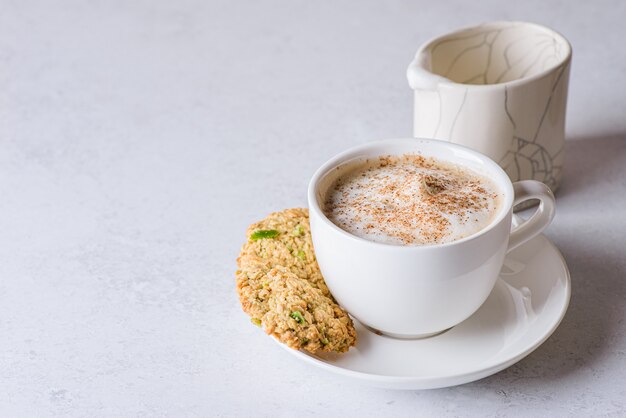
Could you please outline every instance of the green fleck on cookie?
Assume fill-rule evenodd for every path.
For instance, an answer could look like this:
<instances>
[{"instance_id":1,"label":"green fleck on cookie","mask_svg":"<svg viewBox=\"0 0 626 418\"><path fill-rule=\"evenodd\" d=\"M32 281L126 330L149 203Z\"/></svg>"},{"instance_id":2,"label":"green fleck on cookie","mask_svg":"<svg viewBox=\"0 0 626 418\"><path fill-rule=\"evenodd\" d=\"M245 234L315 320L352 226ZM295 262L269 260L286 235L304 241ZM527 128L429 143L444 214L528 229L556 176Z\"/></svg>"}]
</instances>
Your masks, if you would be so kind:
<instances>
[{"instance_id":1,"label":"green fleck on cookie","mask_svg":"<svg viewBox=\"0 0 626 418\"><path fill-rule=\"evenodd\" d=\"M251 234L250 239L254 241L256 240L263 239L269 239L274 238L279 235L279 231L275 230L257 230Z\"/></svg>"},{"instance_id":2,"label":"green fleck on cookie","mask_svg":"<svg viewBox=\"0 0 626 418\"><path fill-rule=\"evenodd\" d=\"M294 319L298 324L302 324L305 322L304 317L303 317L301 312L297 311L295 311L290 314L290 317Z\"/></svg>"},{"instance_id":3,"label":"green fleck on cookie","mask_svg":"<svg viewBox=\"0 0 626 418\"><path fill-rule=\"evenodd\" d=\"M253 324L259 327L261 327L261 320L257 318L252 318L250 319Z\"/></svg>"},{"instance_id":4,"label":"green fleck on cookie","mask_svg":"<svg viewBox=\"0 0 626 418\"><path fill-rule=\"evenodd\" d=\"M299 236L304 235L305 231L303 226L301 225L299 225L293 230L292 235L297 236Z\"/></svg>"},{"instance_id":5,"label":"green fleck on cookie","mask_svg":"<svg viewBox=\"0 0 626 418\"><path fill-rule=\"evenodd\" d=\"M297 257L301 259L302 261L306 261L306 254L303 250L299 250L297 254Z\"/></svg>"}]
</instances>

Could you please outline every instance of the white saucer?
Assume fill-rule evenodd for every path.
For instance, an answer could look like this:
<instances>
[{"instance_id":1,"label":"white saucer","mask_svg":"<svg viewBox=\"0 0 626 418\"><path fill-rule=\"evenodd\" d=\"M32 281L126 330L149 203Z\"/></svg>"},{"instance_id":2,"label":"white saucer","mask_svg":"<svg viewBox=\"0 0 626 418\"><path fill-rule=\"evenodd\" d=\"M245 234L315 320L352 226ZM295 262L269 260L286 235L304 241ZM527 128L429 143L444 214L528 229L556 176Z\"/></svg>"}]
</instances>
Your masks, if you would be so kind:
<instances>
[{"instance_id":1,"label":"white saucer","mask_svg":"<svg viewBox=\"0 0 626 418\"><path fill-rule=\"evenodd\" d=\"M508 255L496 286L482 307L470 318L446 332L429 338L414 340L402 340L376 334L355 320L358 337L357 345L344 354L330 354L314 355L304 351L293 350L280 343L289 353L306 362L341 376L372 386L396 389L426 389L452 386L474 381L501 371L525 357L545 341L555 330L566 312L570 297L570 277L565 261L556 247L545 236L540 235Z\"/></svg>"}]
</instances>

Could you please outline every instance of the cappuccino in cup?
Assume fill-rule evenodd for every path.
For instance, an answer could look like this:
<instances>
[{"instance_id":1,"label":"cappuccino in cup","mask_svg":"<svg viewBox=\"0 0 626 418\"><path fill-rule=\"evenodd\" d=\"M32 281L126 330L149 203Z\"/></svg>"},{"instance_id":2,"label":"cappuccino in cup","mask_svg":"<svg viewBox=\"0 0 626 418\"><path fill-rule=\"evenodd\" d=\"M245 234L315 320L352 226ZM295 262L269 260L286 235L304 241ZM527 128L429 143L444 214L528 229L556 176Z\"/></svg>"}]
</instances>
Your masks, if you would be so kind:
<instances>
[{"instance_id":1,"label":"cappuccino in cup","mask_svg":"<svg viewBox=\"0 0 626 418\"><path fill-rule=\"evenodd\" d=\"M412 246L447 243L459 240L474 234L491 224L498 210L502 194L490 179L468 168L431 157L427 158L418 154L405 154L398 156L384 156L356 163L339 176L327 193L323 209L326 216L337 226L354 235L371 241L394 245Z\"/></svg>"},{"instance_id":2,"label":"cappuccino in cup","mask_svg":"<svg viewBox=\"0 0 626 418\"><path fill-rule=\"evenodd\" d=\"M538 235L552 220L555 207L553 193L542 183L528 179L514 183L497 163L483 154L453 143L421 138L401 138L363 144L336 155L318 169L309 183L308 196L311 231L317 261L326 283L338 303L363 324L394 338L421 338L444 331L468 318L484 303L498 279L506 254ZM512 230L513 206L532 199L539 199L540 203L533 214Z\"/></svg>"}]
</instances>

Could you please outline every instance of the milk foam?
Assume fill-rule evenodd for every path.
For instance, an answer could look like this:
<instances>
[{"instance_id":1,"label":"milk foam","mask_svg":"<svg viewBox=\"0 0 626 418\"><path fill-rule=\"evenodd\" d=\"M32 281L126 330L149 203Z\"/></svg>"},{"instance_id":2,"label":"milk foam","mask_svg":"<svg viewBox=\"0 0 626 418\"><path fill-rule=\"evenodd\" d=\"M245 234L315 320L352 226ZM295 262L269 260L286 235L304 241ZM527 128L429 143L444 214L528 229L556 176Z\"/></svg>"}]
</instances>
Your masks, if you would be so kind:
<instances>
[{"instance_id":1,"label":"milk foam","mask_svg":"<svg viewBox=\"0 0 626 418\"><path fill-rule=\"evenodd\" d=\"M329 219L339 227L356 236L376 242L399 245L419 245L452 242L474 234L488 226L492 222L502 195L490 180L472 170L449 163L412 154L396 157L381 157L367 162L336 180L327 195L324 210Z\"/></svg>"}]
</instances>

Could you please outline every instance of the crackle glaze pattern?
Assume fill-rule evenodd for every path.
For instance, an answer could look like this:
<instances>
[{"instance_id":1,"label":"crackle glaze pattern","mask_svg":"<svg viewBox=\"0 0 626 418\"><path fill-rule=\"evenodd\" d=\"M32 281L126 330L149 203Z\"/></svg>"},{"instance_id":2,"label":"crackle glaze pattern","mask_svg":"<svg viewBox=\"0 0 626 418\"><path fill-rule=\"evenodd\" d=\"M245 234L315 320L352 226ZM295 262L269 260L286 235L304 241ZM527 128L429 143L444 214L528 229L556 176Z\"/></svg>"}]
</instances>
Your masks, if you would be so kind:
<instances>
[{"instance_id":1,"label":"crackle glaze pattern","mask_svg":"<svg viewBox=\"0 0 626 418\"><path fill-rule=\"evenodd\" d=\"M557 33L539 25L517 22L496 22L462 30L432 40L421 47L407 70L409 83L414 90L414 136L442 139L472 147L498 161L513 181L531 179L542 181L554 190L558 187L562 175L566 102L571 56L571 49L567 40Z\"/></svg>"}]
</instances>

